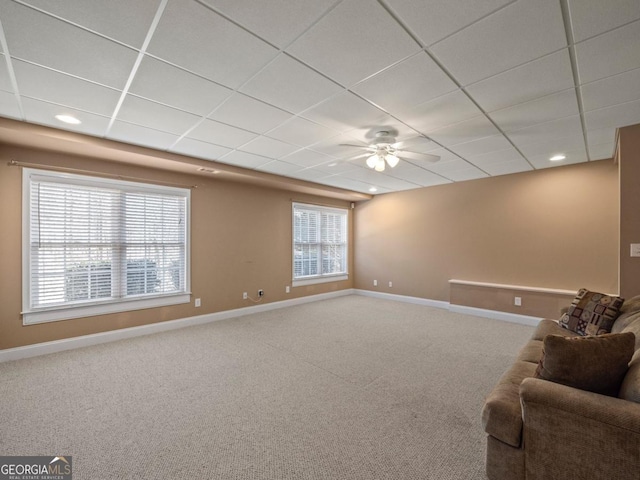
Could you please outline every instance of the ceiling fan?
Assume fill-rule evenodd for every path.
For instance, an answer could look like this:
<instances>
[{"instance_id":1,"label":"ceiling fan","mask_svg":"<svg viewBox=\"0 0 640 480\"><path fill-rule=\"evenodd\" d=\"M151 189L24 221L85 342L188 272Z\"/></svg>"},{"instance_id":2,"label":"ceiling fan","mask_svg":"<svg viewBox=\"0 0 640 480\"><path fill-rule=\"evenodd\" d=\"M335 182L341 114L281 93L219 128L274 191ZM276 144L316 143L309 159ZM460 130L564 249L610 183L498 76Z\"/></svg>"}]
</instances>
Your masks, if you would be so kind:
<instances>
[{"instance_id":1,"label":"ceiling fan","mask_svg":"<svg viewBox=\"0 0 640 480\"><path fill-rule=\"evenodd\" d=\"M432 163L437 162L441 157L433 155L407 150L400 148L402 142L397 142L395 136L390 132L386 130L382 130L377 132L372 143L367 146L363 145L341 144L341 146L355 147L367 150L367 152L357 156L357 158L368 156L366 163L368 167L380 172L384 171L387 165L392 168L398 164L400 159L407 160L403 156L407 154L414 156L418 156Z\"/></svg>"}]
</instances>

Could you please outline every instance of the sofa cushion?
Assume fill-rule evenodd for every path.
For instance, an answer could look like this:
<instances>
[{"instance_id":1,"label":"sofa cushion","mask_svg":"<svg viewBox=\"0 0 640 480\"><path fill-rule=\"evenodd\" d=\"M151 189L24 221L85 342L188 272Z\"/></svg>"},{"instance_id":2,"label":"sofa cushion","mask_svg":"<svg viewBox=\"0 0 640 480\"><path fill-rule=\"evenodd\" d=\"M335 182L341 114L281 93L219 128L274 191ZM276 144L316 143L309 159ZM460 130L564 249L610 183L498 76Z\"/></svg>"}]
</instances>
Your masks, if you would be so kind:
<instances>
[{"instance_id":1,"label":"sofa cushion","mask_svg":"<svg viewBox=\"0 0 640 480\"><path fill-rule=\"evenodd\" d=\"M519 389L522 379L534 376L536 364L517 360L512 366L501 378L487 398L482 411L482 421L485 432L499 440L514 447L520 447L522 433L522 413L519 395Z\"/></svg>"},{"instance_id":2,"label":"sofa cushion","mask_svg":"<svg viewBox=\"0 0 640 480\"><path fill-rule=\"evenodd\" d=\"M625 333L571 338L549 334L543 341L542 357L535 372L536 377L584 390L612 396L618 395L619 390L628 368L629 362L633 356L635 343L635 335L629 331Z\"/></svg>"},{"instance_id":3,"label":"sofa cushion","mask_svg":"<svg viewBox=\"0 0 640 480\"><path fill-rule=\"evenodd\" d=\"M636 350L635 354L630 364L621 386L618 397L622 399L635 402L640 404L640 350Z\"/></svg>"},{"instance_id":4,"label":"sofa cushion","mask_svg":"<svg viewBox=\"0 0 640 480\"><path fill-rule=\"evenodd\" d=\"M590 291L586 289L580 289L577 294L567 312L563 315L559 321L559 325L581 335L598 335L610 332L614 322L618 316L620 307L624 304L624 299L618 297Z\"/></svg>"},{"instance_id":5,"label":"sofa cushion","mask_svg":"<svg viewBox=\"0 0 640 480\"><path fill-rule=\"evenodd\" d=\"M543 319L538 324L531 338L533 340L537 340L542 341L546 336L550 334L554 334L566 336L578 336L578 334L576 333L561 327L560 326L557 320Z\"/></svg>"},{"instance_id":6,"label":"sofa cushion","mask_svg":"<svg viewBox=\"0 0 640 480\"><path fill-rule=\"evenodd\" d=\"M620 309L620 313L613 326L611 332L614 333L618 333L622 331L637 319L640 318L640 296L635 296L630 299L625 301Z\"/></svg>"}]
</instances>

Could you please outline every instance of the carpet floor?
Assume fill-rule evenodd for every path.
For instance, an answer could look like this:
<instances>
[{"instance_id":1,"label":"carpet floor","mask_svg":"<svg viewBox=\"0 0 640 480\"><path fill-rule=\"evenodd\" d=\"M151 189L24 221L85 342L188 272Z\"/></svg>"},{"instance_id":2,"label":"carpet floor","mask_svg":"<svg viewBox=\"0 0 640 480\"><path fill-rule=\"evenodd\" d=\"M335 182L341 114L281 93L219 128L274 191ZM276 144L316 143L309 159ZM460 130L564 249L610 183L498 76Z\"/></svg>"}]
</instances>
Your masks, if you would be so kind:
<instances>
[{"instance_id":1,"label":"carpet floor","mask_svg":"<svg viewBox=\"0 0 640 480\"><path fill-rule=\"evenodd\" d=\"M533 331L532 327L463 315L429 307L353 295L49 355L0 364L0 455L72 455L74 480L127 479L335 479L364 480L391 479L484 480L485 437L479 420L483 400Z\"/></svg>"}]
</instances>

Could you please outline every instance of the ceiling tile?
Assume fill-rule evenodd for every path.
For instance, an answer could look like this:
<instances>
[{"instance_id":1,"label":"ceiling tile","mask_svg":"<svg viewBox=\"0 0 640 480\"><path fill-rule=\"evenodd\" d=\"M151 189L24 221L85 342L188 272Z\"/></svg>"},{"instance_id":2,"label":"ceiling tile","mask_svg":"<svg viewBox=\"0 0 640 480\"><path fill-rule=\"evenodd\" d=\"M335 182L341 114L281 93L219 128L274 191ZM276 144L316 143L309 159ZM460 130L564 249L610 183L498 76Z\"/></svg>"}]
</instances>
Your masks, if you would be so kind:
<instances>
[{"instance_id":1,"label":"ceiling tile","mask_svg":"<svg viewBox=\"0 0 640 480\"><path fill-rule=\"evenodd\" d=\"M206 119L187 135L187 137L230 148L236 148L256 138L256 134L231 126L211 120Z\"/></svg>"},{"instance_id":2,"label":"ceiling tile","mask_svg":"<svg viewBox=\"0 0 640 480\"><path fill-rule=\"evenodd\" d=\"M281 54L240 89L244 93L291 112L298 113L343 90L343 89L326 78L287 55Z\"/></svg>"},{"instance_id":3,"label":"ceiling tile","mask_svg":"<svg viewBox=\"0 0 640 480\"><path fill-rule=\"evenodd\" d=\"M145 56L138 69L129 90L130 93L186 111L202 116L207 115L216 106L231 94L232 90L149 56Z\"/></svg>"},{"instance_id":4,"label":"ceiling tile","mask_svg":"<svg viewBox=\"0 0 640 480\"><path fill-rule=\"evenodd\" d=\"M462 91L457 91L452 93L444 95L428 102L421 104L406 114L399 115L399 118L418 131L427 134L440 128L472 118L482 113Z\"/></svg>"},{"instance_id":5,"label":"ceiling tile","mask_svg":"<svg viewBox=\"0 0 640 480\"><path fill-rule=\"evenodd\" d=\"M375 185L381 187L396 191L401 190L413 189L419 187L420 185L414 182L405 180L392 176L396 168L387 167L384 172L377 172L367 167L351 170L343 175L343 177Z\"/></svg>"},{"instance_id":6,"label":"ceiling tile","mask_svg":"<svg viewBox=\"0 0 640 480\"><path fill-rule=\"evenodd\" d=\"M575 150L565 151L566 159L559 162L552 162L547 155L538 155L528 156L527 158L531 164L533 164L536 169L549 168L585 162L588 161L586 150L583 145L582 147Z\"/></svg>"},{"instance_id":7,"label":"ceiling tile","mask_svg":"<svg viewBox=\"0 0 640 480\"><path fill-rule=\"evenodd\" d=\"M0 4L0 17L12 19L2 23L11 56L45 66L115 88L123 88L138 54L133 50L16 3L3 0Z\"/></svg>"},{"instance_id":8,"label":"ceiling tile","mask_svg":"<svg viewBox=\"0 0 640 480\"><path fill-rule=\"evenodd\" d=\"M565 137L576 136L582 135L582 125L579 116L576 115L518 130L511 132L507 135L515 145L521 149L528 145L544 144L550 141Z\"/></svg>"},{"instance_id":9,"label":"ceiling tile","mask_svg":"<svg viewBox=\"0 0 640 480\"><path fill-rule=\"evenodd\" d=\"M271 0L263 2L240 2L236 0L202 0L206 3L252 31L257 35L281 48L286 46L307 29L334 4L336 0L292 1L287 0Z\"/></svg>"},{"instance_id":10,"label":"ceiling tile","mask_svg":"<svg viewBox=\"0 0 640 480\"><path fill-rule=\"evenodd\" d=\"M548 159L553 156L559 154L567 154L568 151L583 151L585 143L583 134L575 134L570 136L554 138L543 142L533 143L521 146L520 150L527 159L536 156L542 156Z\"/></svg>"},{"instance_id":11,"label":"ceiling tile","mask_svg":"<svg viewBox=\"0 0 640 480\"><path fill-rule=\"evenodd\" d=\"M289 174L290 177L312 182L318 182L322 181L324 184L324 179L332 176L325 173L314 168L308 168L294 172Z\"/></svg>"},{"instance_id":12,"label":"ceiling tile","mask_svg":"<svg viewBox=\"0 0 640 480\"><path fill-rule=\"evenodd\" d=\"M619 104L640 99L640 68L612 76L590 83L580 86L581 90L584 110L588 111Z\"/></svg>"},{"instance_id":13,"label":"ceiling tile","mask_svg":"<svg viewBox=\"0 0 640 480\"><path fill-rule=\"evenodd\" d=\"M616 137L616 127L608 127L608 128L588 130L587 133L588 144L591 148L591 146L605 143L615 143Z\"/></svg>"},{"instance_id":14,"label":"ceiling tile","mask_svg":"<svg viewBox=\"0 0 640 480\"><path fill-rule=\"evenodd\" d=\"M259 136L257 138L242 146L241 150L271 158L280 158L293 152L300 149L300 147L265 136Z\"/></svg>"},{"instance_id":15,"label":"ceiling tile","mask_svg":"<svg viewBox=\"0 0 640 480\"><path fill-rule=\"evenodd\" d=\"M509 132L570 116L579 114L579 109L575 89L572 88L567 90L553 94L510 107L492 112L489 115L504 132Z\"/></svg>"},{"instance_id":16,"label":"ceiling tile","mask_svg":"<svg viewBox=\"0 0 640 480\"><path fill-rule=\"evenodd\" d=\"M345 93L335 96L320 104L304 112L301 116L320 124L335 129L336 131L345 132L370 124L378 119L383 112L351 93L345 91Z\"/></svg>"},{"instance_id":17,"label":"ceiling tile","mask_svg":"<svg viewBox=\"0 0 640 480\"><path fill-rule=\"evenodd\" d=\"M578 44L575 47L580 83L584 84L619 73L640 67L640 20Z\"/></svg>"},{"instance_id":18,"label":"ceiling tile","mask_svg":"<svg viewBox=\"0 0 640 480\"><path fill-rule=\"evenodd\" d=\"M420 47L384 9L378 2L367 0L345 0L317 23L286 50L293 55L347 87L419 51Z\"/></svg>"},{"instance_id":19,"label":"ceiling tile","mask_svg":"<svg viewBox=\"0 0 640 480\"><path fill-rule=\"evenodd\" d=\"M422 52L394 66L383 71L353 87L352 90L383 108L390 113L400 113L408 111L417 105L433 99L441 95L457 90L457 86L437 65L426 53Z\"/></svg>"},{"instance_id":20,"label":"ceiling tile","mask_svg":"<svg viewBox=\"0 0 640 480\"><path fill-rule=\"evenodd\" d=\"M533 170L533 167L527 162L521 158L513 161L494 163L484 166L484 170L493 177L494 176L517 173Z\"/></svg>"},{"instance_id":21,"label":"ceiling tile","mask_svg":"<svg viewBox=\"0 0 640 480\"><path fill-rule=\"evenodd\" d=\"M548 54L566 46L566 38L560 5L557 0L538 0L534 2L526 1L516 2L508 6L434 45L431 50L462 85L467 85ZM540 26L544 26L544 34L541 34Z\"/></svg>"},{"instance_id":22,"label":"ceiling tile","mask_svg":"<svg viewBox=\"0 0 640 480\"><path fill-rule=\"evenodd\" d=\"M613 106L591 111L585 113L585 120L588 130L592 130L615 127L617 128L640 123L640 100L635 101Z\"/></svg>"},{"instance_id":23,"label":"ceiling tile","mask_svg":"<svg viewBox=\"0 0 640 480\"><path fill-rule=\"evenodd\" d=\"M13 67L21 95L53 103L64 105L105 116L112 116L120 97L120 91L105 87L38 66L17 60L13 60Z\"/></svg>"},{"instance_id":24,"label":"ceiling tile","mask_svg":"<svg viewBox=\"0 0 640 480\"><path fill-rule=\"evenodd\" d=\"M237 88L277 55L277 50L261 40L197 2L193 1L170 0L157 27L148 49L150 53L205 77L232 88Z\"/></svg>"},{"instance_id":25,"label":"ceiling tile","mask_svg":"<svg viewBox=\"0 0 640 480\"><path fill-rule=\"evenodd\" d=\"M4 54L0 54L0 90L13 93L14 89L12 84L6 62L7 60Z\"/></svg>"},{"instance_id":26,"label":"ceiling tile","mask_svg":"<svg viewBox=\"0 0 640 480\"><path fill-rule=\"evenodd\" d=\"M24 0L29 4L101 34L138 48L142 46L148 30L160 4L160 0L149 0L133 2L129 0L111 0L103 2L89 2L85 0L69 0L61 1L39 0Z\"/></svg>"},{"instance_id":27,"label":"ceiling tile","mask_svg":"<svg viewBox=\"0 0 640 480\"><path fill-rule=\"evenodd\" d=\"M473 155L479 155L511 148L511 145L504 135L500 134L465 143L458 144L449 148L458 155L466 159Z\"/></svg>"},{"instance_id":28,"label":"ceiling tile","mask_svg":"<svg viewBox=\"0 0 640 480\"><path fill-rule=\"evenodd\" d=\"M6 117L22 120L22 116L18 102L16 96L12 93L0 91L0 115Z\"/></svg>"},{"instance_id":29,"label":"ceiling tile","mask_svg":"<svg viewBox=\"0 0 640 480\"><path fill-rule=\"evenodd\" d=\"M106 131L109 123L109 118L67 107L65 107L28 98L22 98L21 102L26 117L26 121L33 123L45 125L64 130L68 130L85 134L102 137ZM64 123L56 119L55 116L61 114L74 116L83 123L75 125Z\"/></svg>"},{"instance_id":30,"label":"ceiling tile","mask_svg":"<svg viewBox=\"0 0 640 480\"><path fill-rule=\"evenodd\" d=\"M483 1L449 0L445 2L438 0L389 0L389 5L420 39L424 44L428 46L454 33L509 3L512 0L487 0Z\"/></svg>"},{"instance_id":31,"label":"ceiling tile","mask_svg":"<svg viewBox=\"0 0 640 480\"><path fill-rule=\"evenodd\" d=\"M299 117L295 117L280 126L269 132L269 136L285 142L303 147L316 143L336 135L336 131Z\"/></svg>"},{"instance_id":32,"label":"ceiling tile","mask_svg":"<svg viewBox=\"0 0 640 480\"><path fill-rule=\"evenodd\" d=\"M263 133L279 125L291 117L291 114L260 101L239 93L234 93L231 97L212 113L209 117L214 120L258 133Z\"/></svg>"},{"instance_id":33,"label":"ceiling tile","mask_svg":"<svg viewBox=\"0 0 640 480\"><path fill-rule=\"evenodd\" d=\"M498 129L484 115L480 115L471 119L430 132L429 137L440 144L448 147L459 144L481 139L487 137L494 136L499 133Z\"/></svg>"},{"instance_id":34,"label":"ceiling tile","mask_svg":"<svg viewBox=\"0 0 640 480\"><path fill-rule=\"evenodd\" d=\"M283 161L275 160L257 167L257 170L263 171L269 173L286 176L298 171L302 169L300 166Z\"/></svg>"},{"instance_id":35,"label":"ceiling tile","mask_svg":"<svg viewBox=\"0 0 640 480\"><path fill-rule=\"evenodd\" d=\"M141 126L120 121L115 121L108 133L108 138L115 140L144 146L162 150L166 150L179 138L178 136Z\"/></svg>"},{"instance_id":36,"label":"ceiling tile","mask_svg":"<svg viewBox=\"0 0 640 480\"><path fill-rule=\"evenodd\" d=\"M640 3L636 0L568 0L572 29L575 42L578 42L620 26L633 20L640 18Z\"/></svg>"},{"instance_id":37,"label":"ceiling tile","mask_svg":"<svg viewBox=\"0 0 640 480\"><path fill-rule=\"evenodd\" d=\"M201 119L198 116L131 95L127 95L117 115L117 119L162 131L175 134L180 135L196 124Z\"/></svg>"},{"instance_id":38,"label":"ceiling tile","mask_svg":"<svg viewBox=\"0 0 640 480\"><path fill-rule=\"evenodd\" d=\"M302 149L295 152L282 158L282 160L292 164L298 165L301 168L312 167L326 163L333 159L330 157L314 151L306 149Z\"/></svg>"},{"instance_id":39,"label":"ceiling tile","mask_svg":"<svg viewBox=\"0 0 640 480\"><path fill-rule=\"evenodd\" d=\"M343 174L352 170L363 166L365 162L357 163L361 160L346 160L332 159L326 163L315 166L312 168L327 175Z\"/></svg>"},{"instance_id":40,"label":"ceiling tile","mask_svg":"<svg viewBox=\"0 0 640 480\"><path fill-rule=\"evenodd\" d=\"M616 146L614 142L607 143L603 143L591 146L589 146L589 156L592 161L596 160L609 159L613 158L615 151Z\"/></svg>"},{"instance_id":41,"label":"ceiling tile","mask_svg":"<svg viewBox=\"0 0 640 480\"><path fill-rule=\"evenodd\" d=\"M514 148L512 147L507 149L483 154L470 156L466 158L467 161L481 169L487 171L487 166L493 164L516 163L527 163L524 157Z\"/></svg>"},{"instance_id":42,"label":"ceiling tile","mask_svg":"<svg viewBox=\"0 0 640 480\"><path fill-rule=\"evenodd\" d=\"M221 162L245 168L253 169L266 164L272 162L272 159L249 153L235 150L221 158Z\"/></svg>"},{"instance_id":43,"label":"ceiling tile","mask_svg":"<svg viewBox=\"0 0 640 480\"><path fill-rule=\"evenodd\" d=\"M229 148L201 141L184 137L169 150L172 152L204 159L217 161L223 156L232 151Z\"/></svg>"},{"instance_id":44,"label":"ceiling tile","mask_svg":"<svg viewBox=\"0 0 640 480\"><path fill-rule=\"evenodd\" d=\"M445 177L456 182L472 180L488 177L488 174L475 167L472 166L466 169L449 171L444 174Z\"/></svg>"},{"instance_id":45,"label":"ceiling tile","mask_svg":"<svg viewBox=\"0 0 640 480\"><path fill-rule=\"evenodd\" d=\"M570 59L567 48L559 51L468 86L465 89L484 110L488 112L515 105L563 90L574 87L574 82Z\"/></svg>"},{"instance_id":46,"label":"ceiling tile","mask_svg":"<svg viewBox=\"0 0 640 480\"><path fill-rule=\"evenodd\" d=\"M373 193L369 190L373 187L376 188L375 194L381 194L391 192L392 190L377 185L339 176L330 176L322 179L322 183L328 185L344 189L365 193Z\"/></svg>"},{"instance_id":47,"label":"ceiling tile","mask_svg":"<svg viewBox=\"0 0 640 480\"><path fill-rule=\"evenodd\" d=\"M401 161L397 166L389 171L387 175L422 186L431 186L451 182L437 174L406 162Z\"/></svg>"}]
</instances>

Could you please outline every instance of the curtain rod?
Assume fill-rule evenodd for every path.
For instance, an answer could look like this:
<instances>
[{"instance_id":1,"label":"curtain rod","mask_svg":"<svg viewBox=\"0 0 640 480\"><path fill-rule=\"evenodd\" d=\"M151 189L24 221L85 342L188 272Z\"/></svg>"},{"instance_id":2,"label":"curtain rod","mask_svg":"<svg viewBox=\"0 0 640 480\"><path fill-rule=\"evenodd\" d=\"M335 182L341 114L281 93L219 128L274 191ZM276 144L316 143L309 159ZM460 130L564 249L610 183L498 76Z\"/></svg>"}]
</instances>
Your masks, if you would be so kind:
<instances>
[{"instance_id":1,"label":"curtain rod","mask_svg":"<svg viewBox=\"0 0 640 480\"><path fill-rule=\"evenodd\" d=\"M148 179L137 177L97 172L89 170L66 167L61 167L25 162L19 162L13 159L8 162L8 166L14 166L30 168L38 168L46 170L58 171L72 173L83 173L98 177L108 177L123 180L130 180L167 186L194 189L199 187L196 185L184 185Z\"/></svg>"}]
</instances>

